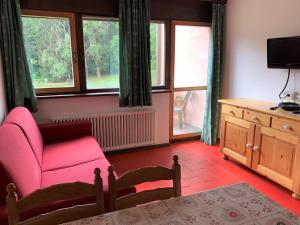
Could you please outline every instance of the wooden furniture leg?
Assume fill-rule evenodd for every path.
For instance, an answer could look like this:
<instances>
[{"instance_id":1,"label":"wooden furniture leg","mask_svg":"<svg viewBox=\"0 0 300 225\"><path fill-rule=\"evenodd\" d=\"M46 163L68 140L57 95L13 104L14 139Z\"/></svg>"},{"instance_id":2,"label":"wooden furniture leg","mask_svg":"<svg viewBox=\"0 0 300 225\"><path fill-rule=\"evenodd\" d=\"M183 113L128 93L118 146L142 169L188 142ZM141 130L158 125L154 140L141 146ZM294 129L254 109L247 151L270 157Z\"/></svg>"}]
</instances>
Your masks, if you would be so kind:
<instances>
[{"instance_id":1,"label":"wooden furniture leg","mask_svg":"<svg viewBox=\"0 0 300 225\"><path fill-rule=\"evenodd\" d=\"M229 157L225 155L223 155L223 159L225 160L229 160Z\"/></svg>"},{"instance_id":2,"label":"wooden furniture leg","mask_svg":"<svg viewBox=\"0 0 300 225\"><path fill-rule=\"evenodd\" d=\"M300 194L296 193L293 193L292 196L294 199L299 200L300 200Z\"/></svg>"}]
</instances>

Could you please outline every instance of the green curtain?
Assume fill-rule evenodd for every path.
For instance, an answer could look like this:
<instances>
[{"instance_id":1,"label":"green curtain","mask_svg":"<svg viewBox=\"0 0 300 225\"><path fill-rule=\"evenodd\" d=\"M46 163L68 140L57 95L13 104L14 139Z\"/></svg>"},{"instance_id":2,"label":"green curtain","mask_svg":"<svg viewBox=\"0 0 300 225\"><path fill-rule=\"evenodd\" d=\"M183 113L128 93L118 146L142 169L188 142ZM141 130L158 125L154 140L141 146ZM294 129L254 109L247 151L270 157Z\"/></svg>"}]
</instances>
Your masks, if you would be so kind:
<instances>
[{"instance_id":1,"label":"green curtain","mask_svg":"<svg viewBox=\"0 0 300 225\"><path fill-rule=\"evenodd\" d=\"M119 3L120 37L120 107L143 106L148 106L152 105L151 81L150 44L150 4L149 0L120 0Z\"/></svg>"},{"instance_id":2,"label":"green curtain","mask_svg":"<svg viewBox=\"0 0 300 225\"><path fill-rule=\"evenodd\" d=\"M30 74L27 62L23 38L20 4L18 0L0 0L0 50L2 61L5 84L7 103L8 109L10 110L17 106L24 106L33 112L37 112L37 103L34 89L32 83Z\"/></svg>"},{"instance_id":3,"label":"green curtain","mask_svg":"<svg viewBox=\"0 0 300 225\"><path fill-rule=\"evenodd\" d=\"M210 55L208 73L208 81L207 88L206 103L204 121L202 133L201 140L207 144L212 145L217 144L219 126L220 112L220 106L218 100L221 96L223 60L223 44L224 28L225 6L224 4L220 4L214 3L212 7L212 30L210 51Z\"/></svg>"}]
</instances>

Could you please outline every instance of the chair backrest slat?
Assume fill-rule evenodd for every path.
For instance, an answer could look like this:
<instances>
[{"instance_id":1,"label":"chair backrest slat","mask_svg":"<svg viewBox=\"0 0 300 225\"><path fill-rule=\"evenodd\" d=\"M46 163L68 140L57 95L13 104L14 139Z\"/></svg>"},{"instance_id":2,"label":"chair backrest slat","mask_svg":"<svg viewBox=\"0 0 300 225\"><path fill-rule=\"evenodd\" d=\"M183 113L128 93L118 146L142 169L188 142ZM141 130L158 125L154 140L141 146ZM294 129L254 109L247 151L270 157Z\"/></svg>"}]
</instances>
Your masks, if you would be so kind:
<instances>
[{"instance_id":1,"label":"chair backrest slat","mask_svg":"<svg viewBox=\"0 0 300 225\"><path fill-rule=\"evenodd\" d=\"M25 221L20 223L19 225L53 225L55 220L55 224L58 224L65 223L65 221L72 221L93 216L97 214L96 205L97 204L87 204L89 205L76 206L57 210L50 213L43 214Z\"/></svg>"},{"instance_id":2,"label":"chair backrest slat","mask_svg":"<svg viewBox=\"0 0 300 225\"><path fill-rule=\"evenodd\" d=\"M94 184L90 184L79 182L55 185L47 188L37 190L23 199L17 200L17 196L14 184L9 184L7 188L8 194L6 200L9 222L10 225L37 225L58 224L80 219L81 218L98 215L104 213L103 185L100 173L100 168L95 168L95 179ZM20 214L29 210L62 200L72 200L87 197L94 197L96 198L96 203L92 204L88 204L72 207L61 209L37 216L27 220L20 222Z\"/></svg>"},{"instance_id":3,"label":"chair backrest slat","mask_svg":"<svg viewBox=\"0 0 300 225\"><path fill-rule=\"evenodd\" d=\"M53 202L61 200L65 200L88 197L91 196L95 196L96 194L95 186L92 184L83 183L79 182L74 183L60 184L48 187L44 189L40 189L23 198L18 201L18 211L21 213L32 209L38 207L46 205Z\"/></svg>"},{"instance_id":4,"label":"chair backrest slat","mask_svg":"<svg viewBox=\"0 0 300 225\"><path fill-rule=\"evenodd\" d=\"M122 176L118 179L115 178L113 166L109 167L109 185L110 207L110 211L118 210L158 200L162 200L167 199L173 197L177 197L181 195L181 183L180 166L178 162L178 157L174 155L173 159L174 161L172 169L167 168L158 166L159 167L147 167L143 168L133 171L131 171ZM144 191L139 193L131 194L118 198L117 197L117 193L118 191L131 186L146 182L158 181L159 180L173 180L173 187L162 188L151 190Z\"/></svg>"},{"instance_id":5,"label":"chair backrest slat","mask_svg":"<svg viewBox=\"0 0 300 225\"><path fill-rule=\"evenodd\" d=\"M117 208L120 209L128 208L132 206L133 205L138 205L147 203L155 201L159 199L159 200L163 200L171 198L175 196L175 192L174 188L158 188L160 189L148 190L144 191L127 195L127 196L119 198L117 202Z\"/></svg>"},{"instance_id":6,"label":"chair backrest slat","mask_svg":"<svg viewBox=\"0 0 300 225\"><path fill-rule=\"evenodd\" d=\"M161 180L172 180L174 176L174 172L173 169L171 169L163 167L144 167L146 168L137 169L139 170L130 171L125 174L116 181L117 190L121 190L127 187L133 186L142 183L147 182L151 182Z\"/></svg>"}]
</instances>

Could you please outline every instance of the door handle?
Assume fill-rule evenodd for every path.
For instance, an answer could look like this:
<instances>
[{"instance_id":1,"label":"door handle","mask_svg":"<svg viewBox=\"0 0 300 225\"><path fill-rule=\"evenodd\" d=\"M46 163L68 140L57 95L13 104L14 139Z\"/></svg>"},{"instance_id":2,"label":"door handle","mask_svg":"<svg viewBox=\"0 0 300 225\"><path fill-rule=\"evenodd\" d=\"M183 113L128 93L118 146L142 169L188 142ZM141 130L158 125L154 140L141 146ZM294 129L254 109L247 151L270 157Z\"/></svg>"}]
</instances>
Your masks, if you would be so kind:
<instances>
[{"instance_id":1,"label":"door handle","mask_svg":"<svg viewBox=\"0 0 300 225\"><path fill-rule=\"evenodd\" d=\"M248 148L252 149L253 147L253 145L251 144L246 144L246 148Z\"/></svg>"},{"instance_id":2,"label":"door handle","mask_svg":"<svg viewBox=\"0 0 300 225\"><path fill-rule=\"evenodd\" d=\"M291 126L289 124L285 124L283 127L283 129L287 130L291 130Z\"/></svg>"},{"instance_id":3,"label":"door handle","mask_svg":"<svg viewBox=\"0 0 300 225\"><path fill-rule=\"evenodd\" d=\"M235 116L235 112L232 110L230 110L229 113L230 114L234 116Z\"/></svg>"},{"instance_id":4,"label":"door handle","mask_svg":"<svg viewBox=\"0 0 300 225\"><path fill-rule=\"evenodd\" d=\"M253 151L259 151L261 149L257 146L254 146L253 149Z\"/></svg>"}]
</instances>

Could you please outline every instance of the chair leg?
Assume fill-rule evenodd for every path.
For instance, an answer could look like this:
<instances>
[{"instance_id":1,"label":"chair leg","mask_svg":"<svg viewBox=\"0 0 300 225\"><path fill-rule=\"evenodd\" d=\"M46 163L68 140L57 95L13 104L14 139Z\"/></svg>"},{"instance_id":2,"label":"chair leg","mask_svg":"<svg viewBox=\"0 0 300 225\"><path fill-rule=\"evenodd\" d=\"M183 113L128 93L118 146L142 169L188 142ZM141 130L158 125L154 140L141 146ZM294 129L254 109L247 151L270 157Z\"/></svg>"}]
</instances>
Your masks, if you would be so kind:
<instances>
[{"instance_id":1,"label":"chair leg","mask_svg":"<svg viewBox=\"0 0 300 225\"><path fill-rule=\"evenodd\" d=\"M183 113L184 123L187 124L188 123L185 109L184 108Z\"/></svg>"},{"instance_id":2,"label":"chair leg","mask_svg":"<svg viewBox=\"0 0 300 225\"><path fill-rule=\"evenodd\" d=\"M183 123L182 118L182 111L180 111L179 113L178 111L179 123L179 127L182 128L182 121Z\"/></svg>"}]
</instances>

